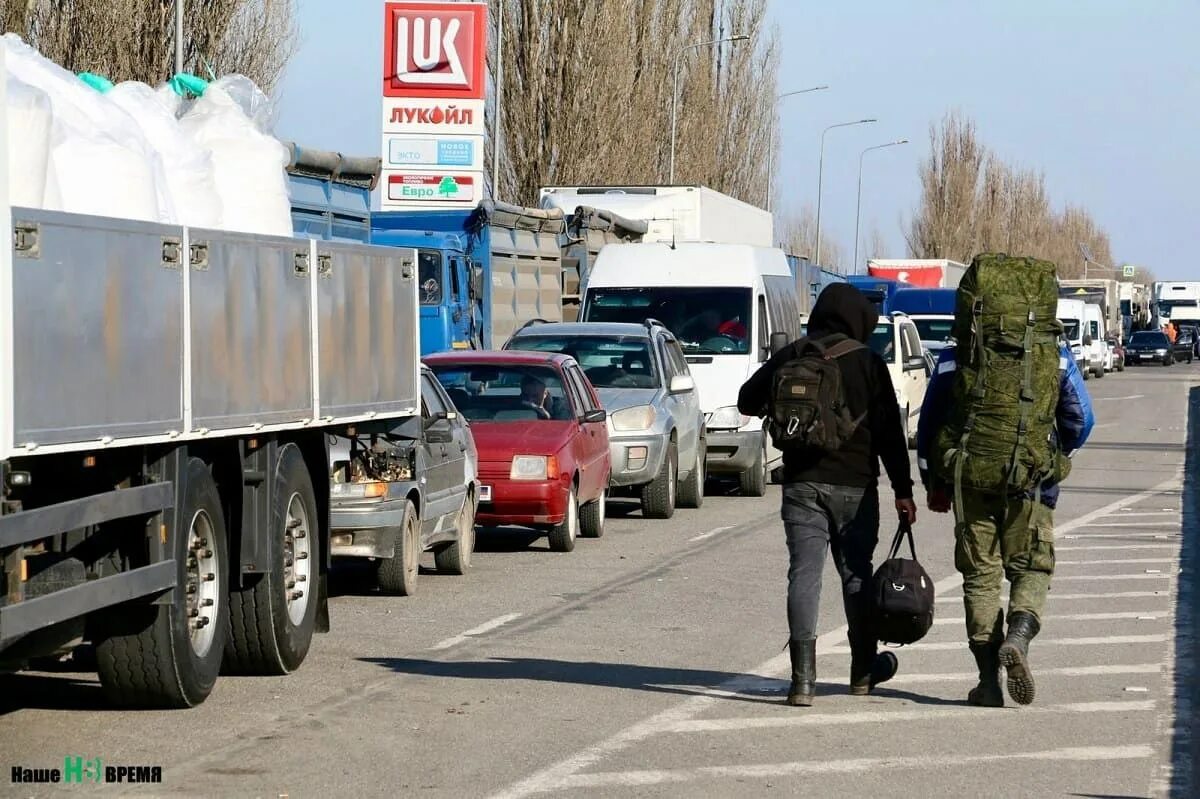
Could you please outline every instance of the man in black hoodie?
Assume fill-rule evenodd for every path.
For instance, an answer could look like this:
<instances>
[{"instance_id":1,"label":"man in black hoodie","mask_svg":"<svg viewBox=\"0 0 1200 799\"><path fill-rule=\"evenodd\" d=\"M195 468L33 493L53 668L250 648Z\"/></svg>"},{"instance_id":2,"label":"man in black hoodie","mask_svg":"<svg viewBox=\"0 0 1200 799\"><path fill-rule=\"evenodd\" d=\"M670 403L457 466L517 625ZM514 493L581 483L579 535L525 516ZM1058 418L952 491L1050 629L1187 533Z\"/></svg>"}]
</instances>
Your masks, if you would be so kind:
<instances>
[{"instance_id":1,"label":"man in black hoodie","mask_svg":"<svg viewBox=\"0 0 1200 799\"><path fill-rule=\"evenodd\" d=\"M783 451L784 477L782 515L790 556L788 600L792 678L788 704L811 706L816 684L816 629L826 548L832 549L835 564L841 577L851 653L850 693L863 696L895 674L898 662L892 652L879 653L870 618L872 605L869 593L880 518L878 491L879 461L883 460L895 497L895 506L902 519L912 523L916 516L908 451L895 393L886 364L881 357L864 346L837 359L846 403L853 419L863 419L849 440L835 452L796 448ZM878 323L878 311L856 287L835 283L821 292L808 323L808 337L829 346L849 338L865 344ZM765 416L776 369L796 357L798 341L775 354L741 388L737 407L745 415Z\"/></svg>"}]
</instances>

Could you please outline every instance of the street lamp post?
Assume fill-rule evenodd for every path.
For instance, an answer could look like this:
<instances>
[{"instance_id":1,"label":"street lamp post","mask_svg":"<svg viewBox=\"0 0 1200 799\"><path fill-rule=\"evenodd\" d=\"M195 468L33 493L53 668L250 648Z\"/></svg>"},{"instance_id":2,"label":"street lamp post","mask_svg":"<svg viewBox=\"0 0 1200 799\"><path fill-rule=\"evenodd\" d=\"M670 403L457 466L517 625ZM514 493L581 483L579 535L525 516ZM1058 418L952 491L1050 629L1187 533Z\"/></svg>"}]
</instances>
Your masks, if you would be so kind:
<instances>
[{"instance_id":1,"label":"street lamp post","mask_svg":"<svg viewBox=\"0 0 1200 799\"><path fill-rule=\"evenodd\" d=\"M692 44L682 47L676 54L674 58L674 74L671 110L669 173L668 184L674 184L678 95L679 91L679 71L681 59L689 50L728 42L748 41L751 37L743 33L731 36Z\"/></svg>"},{"instance_id":2,"label":"street lamp post","mask_svg":"<svg viewBox=\"0 0 1200 799\"><path fill-rule=\"evenodd\" d=\"M823 159L825 136L832 129L872 123L878 121L873 118L865 119L835 124L827 127L822 131L819 164L818 189L816 223L815 263L820 265L821 241L821 217L823 173Z\"/></svg>"},{"instance_id":3,"label":"street lamp post","mask_svg":"<svg viewBox=\"0 0 1200 799\"><path fill-rule=\"evenodd\" d=\"M907 144L907 138L866 148L860 153L856 207L856 214L855 237L854 258L852 264L853 273L858 274L858 255L861 212L861 196L862 182L863 160L866 154L871 151Z\"/></svg>"},{"instance_id":4,"label":"street lamp post","mask_svg":"<svg viewBox=\"0 0 1200 799\"><path fill-rule=\"evenodd\" d=\"M175 8L175 48L176 74L182 73L184 69L184 44L183 40L184 32L184 0L177 0Z\"/></svg>"},{"instance_id":5,"label":"street lamp post","mask_svg":"<svg viewBox=\"0 0 1200 799\"><path fill-rule=\"evenodd\" d=\"M775 121L772 117L769 134L768 157L768 171L766 185L765 209L770 212L772 202L773 162L775 139ZM787 92L779 95L775 98L776 109L782 100L792 96L828 89L828 85L823 85L805 89Z\"/></svg>"}]
</instances>

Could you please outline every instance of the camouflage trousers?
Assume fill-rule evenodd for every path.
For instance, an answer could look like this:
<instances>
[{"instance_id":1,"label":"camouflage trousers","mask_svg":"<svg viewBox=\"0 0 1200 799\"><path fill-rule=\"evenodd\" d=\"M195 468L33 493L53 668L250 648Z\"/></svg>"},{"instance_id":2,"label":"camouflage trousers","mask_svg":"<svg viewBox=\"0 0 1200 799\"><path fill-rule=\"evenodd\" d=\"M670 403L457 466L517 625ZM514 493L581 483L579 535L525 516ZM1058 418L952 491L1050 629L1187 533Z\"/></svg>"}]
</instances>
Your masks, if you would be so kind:
<instances>
[{"instance_id":1,"label":"camouflage trousers","mask_svg":"<svg viewBox=\"0 0 1200 799\"><path fill-rule=\"evenodd\" d=\"M1003 620L1000 597L1003 576L1010 582L1009 614L1023 610L1041 619L1055 564L1053 522L1053 511L1038 501L1019 497L990 496L967 491L962 494L962 507L957 510L955 562L957 570L963 575L967 633L969 641L981 643L1000 640L1003 636Z\"/></svg>"}]
</instances>

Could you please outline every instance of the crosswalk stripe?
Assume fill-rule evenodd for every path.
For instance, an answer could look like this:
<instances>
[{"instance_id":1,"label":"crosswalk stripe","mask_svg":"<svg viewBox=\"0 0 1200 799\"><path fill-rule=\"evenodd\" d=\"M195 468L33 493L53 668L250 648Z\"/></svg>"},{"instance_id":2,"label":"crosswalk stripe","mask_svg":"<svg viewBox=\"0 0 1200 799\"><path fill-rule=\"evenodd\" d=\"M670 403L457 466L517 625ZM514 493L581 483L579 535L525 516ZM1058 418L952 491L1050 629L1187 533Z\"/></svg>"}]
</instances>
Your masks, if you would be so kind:
<instances>
[{"instance_id":1,"label":"crosswalk stripe","mask_svg":"<svg viewBox=\"0 0 1200 799\"><path fill-rule=\"evenodd\" d=\"M1150 613L1143 611L1124 611L1120 612L1110 612L1059 614L1051 613L1043 615L1042 619L1043 623L1050 621L1083 621L1157 619L1162 618L1165 614ZM965 617L940 617L935 619L934 625L965 624Z\"/></svg>"},{"instance_id":2,"label":"crosswalk stripe","mask_svg":"<svg viewBox=\"0 0 1200 799\"><path fill-rule=\"evenodd\" d=\"M1122 599L1131 598L1151 598L1156 597L1167 598L1171 592L1164 590L1159 591L1140 591L1118 592L1088 593L1062 594L1051 592L1048 599L1049 603L1062 600ZM960 594L950 596L936 596L935 603L962 603L963 598ZM1001 601L1008 601L1009 597L1006 593L1001 595Z\"/></svg>"},{"instance_id":3,"label":"crosswalk stripe","mask_svg":"<svg viewBox=\"0 0 1200 799\"><path fill-rule=\"evenodd\" d=\"M1094 545L1056 547L1056 552L1060 553L1068 551L1106 551L1129 550L1168 550L1177 551L1180 546L1173 544L1136 544L1132 545Z\"/></svg>"},{"instance_id":4,"label":"crosswalk stripe","mask_svg":"<svg viewBox=\"0 0 1200 799\"><path fill-rule=\"evenodd\" d=\"M1052 578L1054 582L1073 581L1085 581L1094 582L1109 581L1142 580L1173 579L1177 576L1172 569L1171 573L1153 574L1143 573L1139 574L1067 575L1056 575Z\"/></svg>"},{"instance_id":5,"label":"crosswalk stripe","mask_svg":"<svg viewBox=\"0 0 1200 799\"><path fill-rule=\"evenodd\" d=\"M1034 647L1057 646L1080 646L1155 643L1161 643L1169 640L1166 634L1149 634L1145 635L1108 636L1064 638L1036 639ZM920 642L905 647L905 651L952 651L958 649L966 649L966 643L962 641L950 642ZM831 655L844 655L850 651L848 646L838 646L826 650L824 654Z\"/></svg>"},{"instance_id":6,"label":"crosswalk stripe","mask_svg":"<svg viewBox=\"0 0 1200 799\"><path fill-rule=\"evenodd\" d=\"M1134 528L1176 528L1180 527L1180 523L1176 522L1137 522L1133 523L1094 523L1083 526L1087 529L1104 528L1123 528L1127 529Z\"/></svg>"},{"instance_id":7,"label":"crosswalk stripe","mask_svg":"<svg viewBox=\"0 0 1200 799\"><path fill-rule=\"evenodd\" d=\"M1074 747L1046 750L1008 753L928 755L922 756L819 760L725 766L704 766L688 769L635 770L619 772L574 773L551 783L541 783L521 795L537 792L555 792L567 789L600 788L611 786L644 786L688 782L709 778L759 778L838 773L866 773L884 769L914 769L931 771L950 767L1018 760L1065 762L1085 762L1147 759L1154 755L1153 747L1145 744L1113 747Z\"/></svg>"},{"instance_id":8,"label":"crosswalk stripe","mask_svg":"<svg viewBox=\"0 0 1200 799\"><path fill-rule=\"evenodd\" d=\"M1112 664L1072 667L1060 667L1056 668L1038 667L1036 673L1037 678L1058 676L1069 677L1142 674L1160 674L1163 666L1156 663L1126 665ZM937 683L973 683L979 679L976 671L948 673L906 673L902 671L886 684L885 688L894 684Z\"/></svg>"},{"instance_id":9,"label":"crosswalk stripe","mask_svg":"<svg viewBox=\"0 0 1200 799\"><path fill-rule=\"evenodd\" d=\"M927 707L918 709L839 712L793 712L770 716L686 720L662 729L663 733L722 732L783 727L870 724L904 721L917 721L994 715L996 709L967 707ZM1152 711L1156 705L1153 700L1061 704L1029 708L1022 711L1040 714L1069 713L1115 713Z\"/></svg>"},{"instance_id":10,"label":"crosswalk stripe","mask_svg":"<svg viewBox=\"0 0 1200 799\"><path fill-rule=\"evenodd\" d=\"M1146 564L1165 563L1173 563L1178 560L1175 558L1136 558L1118 559L1100 558L1089 560L1056 560L1056 566L1071 565Z\"/></svg>"}]
</instances>

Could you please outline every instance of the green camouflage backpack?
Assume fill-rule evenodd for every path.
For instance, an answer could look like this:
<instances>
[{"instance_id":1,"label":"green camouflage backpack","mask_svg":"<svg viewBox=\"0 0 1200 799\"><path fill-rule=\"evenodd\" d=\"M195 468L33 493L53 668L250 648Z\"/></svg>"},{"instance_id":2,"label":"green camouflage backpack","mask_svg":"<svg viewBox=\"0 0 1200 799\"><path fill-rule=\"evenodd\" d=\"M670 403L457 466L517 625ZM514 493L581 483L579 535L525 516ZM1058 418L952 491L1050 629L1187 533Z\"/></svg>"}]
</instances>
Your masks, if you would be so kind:
<instances>
[{"instance_id":1,"label":"green camouflage backpack","mask_svg":"<svg viewBox=\"0 0 1200 799\"><path fill-rule=\"evenodd\" d=\"M954 402L945 425L933 441L931 464L946 483L953 485L958 500L964 489L996 494L1014 494L1032 490L1060 469L1057 449L1051 442L1059 396L1059 338L1063 329L1057 318L1058 287L1055 264L1046 261L989 253L976 256L961 281L957 292L954 330L957 367L952 394Z\"/></svg>"}]
</instances>

